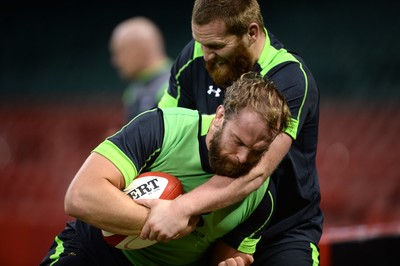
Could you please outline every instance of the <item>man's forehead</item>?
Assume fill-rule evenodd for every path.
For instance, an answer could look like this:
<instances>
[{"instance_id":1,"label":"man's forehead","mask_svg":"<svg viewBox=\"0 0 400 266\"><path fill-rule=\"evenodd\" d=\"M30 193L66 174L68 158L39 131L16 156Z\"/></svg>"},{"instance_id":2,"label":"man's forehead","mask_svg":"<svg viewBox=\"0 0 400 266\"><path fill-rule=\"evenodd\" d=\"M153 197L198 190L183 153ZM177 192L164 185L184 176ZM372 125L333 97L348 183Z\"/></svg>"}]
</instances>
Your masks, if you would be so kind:
<instances>
[{"instance_id":1,"label":"man's forehead","mask_svg":"<svg viewBox=\"0 0 400 266\"><path fill-rule=\"evenodd\" d=\"M251 112L240 112L235 118L231 120L225 121L228 128L228 134L233 138L241 142L247 146L252 147L258 150L262 149L267 147L271 139L271 132L266 125L263 125L263 121L258 115Z\"/></svg>"},{"instance_id":2,"label":"man's forehead","mask_svg":"<svg viewBox=\"0 0 400 266\"><path fill-rule=\"evenodd\" d=\"M226 33L226 26L224 21L219 19L215 20L214 20L207 24L203 25L199 25L192 23L192 34L194 39L202 43L213 42L222 42L228 37L229 37Z\"/></svg>"}]
</instances>

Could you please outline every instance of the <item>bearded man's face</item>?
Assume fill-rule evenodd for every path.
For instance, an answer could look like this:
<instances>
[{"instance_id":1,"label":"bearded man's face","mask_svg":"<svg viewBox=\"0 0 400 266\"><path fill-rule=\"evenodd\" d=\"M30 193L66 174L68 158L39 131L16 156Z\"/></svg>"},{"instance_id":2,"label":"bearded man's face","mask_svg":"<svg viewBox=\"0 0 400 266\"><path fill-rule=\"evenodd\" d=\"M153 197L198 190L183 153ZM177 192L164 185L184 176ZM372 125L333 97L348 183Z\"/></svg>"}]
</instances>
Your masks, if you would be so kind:
<instances>
[{"instance_id":1,"label":"bearded man's face","mask_svg":"<svg viewBox=\"0 0 400 266\"><path fill-rule=\"evenodd\" d=\"M216 54L216 58L206 61L206 68L215 83L221 88L225 88L231 85L235 80L239 79L242 74L252 70L252 62L250 53L243 43L243 41L239 41L237 45L226 58Z\"/></svg>"},{"instance_id":2,"label":"bearded man's face","mask_svg":"<svg viewBox=\"0 0 400 266\"><path fill-rule=\"evenodd\" d=\"M242 163L236 160L233 160L235 152L235 145L229 142L229 138L223 135L225 126L224 124L214 135L210 141L209 154L209 162L213 173L224 176L233 177L238 177L246 174L256 165L257 165L262 155L260 155L258 159L250 162Z\"/></svg>"}]
</instances>

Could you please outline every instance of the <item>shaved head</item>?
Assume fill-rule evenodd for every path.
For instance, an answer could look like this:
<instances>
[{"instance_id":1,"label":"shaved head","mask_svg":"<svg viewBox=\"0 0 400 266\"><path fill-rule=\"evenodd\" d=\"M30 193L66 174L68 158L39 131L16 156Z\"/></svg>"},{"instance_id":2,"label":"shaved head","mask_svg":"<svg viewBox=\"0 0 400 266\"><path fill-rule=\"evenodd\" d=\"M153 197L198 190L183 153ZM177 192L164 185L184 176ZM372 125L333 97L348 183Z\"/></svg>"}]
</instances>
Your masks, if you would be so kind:
<instances>
[{"instance_id":1,"label":"shaved head","mask_svg":"<svg viewBox=\"0 0 400 266\"><path fill-rule=\"evenodd\" d=\"M121 77L125 79L129 79L133 78L141 71L149 67L156 62L163 60L166 56L162 34L156 25L148 19L144 17L136 17L124 21L115 28L112 34L110 42L110 49L112 57L112 63L119 71Z\"/></svg>"}]
</instances>

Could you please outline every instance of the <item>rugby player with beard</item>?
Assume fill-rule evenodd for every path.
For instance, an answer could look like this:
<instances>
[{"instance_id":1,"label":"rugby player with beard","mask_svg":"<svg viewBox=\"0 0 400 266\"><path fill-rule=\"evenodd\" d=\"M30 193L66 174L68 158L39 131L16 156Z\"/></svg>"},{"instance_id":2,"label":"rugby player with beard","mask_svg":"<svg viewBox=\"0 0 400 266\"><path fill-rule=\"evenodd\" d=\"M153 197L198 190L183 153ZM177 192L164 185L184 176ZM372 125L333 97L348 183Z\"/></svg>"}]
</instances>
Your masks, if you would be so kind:
<instances>
[{"instance_id":1,"label":"rugby player with beard","mask_svg":"<svg viewBox=\"0 0 400 266\"><path fill-rule=\"evenodd\" d=\"M218 106L214 115L201 114L196 110L181 108L158 108L146 111L137 116L119 131L98 145L83 164L71 183L65 197L65 211L76 219L67 223L67 227L56 237L47 254L40 265L102 266L161 265L250 265L262 230L269 222L275 206L274 200L275 188L272 180L263 184L237 204L193 218L196 223L195 231L184 237L177 237L172 241L162 241L141 249L121 250L107 245L102 236L101 229L121 235L138 235L150 211L130 198L123 192L139 174L147 172L165 172L176 176L181 182L184 192L189 192L210 179L216 173L236 177L248 172L257 164L274 139L290 123L290 111L283 96L272 83L254 73L248 73L228 88L223 105Z\"/></svg>"},{"instance_id":2,"label":"rugby player with beard","mask_svg":"<svg viewBox=\"0 0 400 266\"><path fill-rule=\"evenodd\" d=\"M178 234L183 235L187 234L187 227L191 216L208 212L234 204L256 189L270 177L277 185L276 210L256 249L254 265L285 266L319 265L319 253L318 244L322 235L323 215L320 206L321 199L316 162L319 114L319 91L313 76L299 55L286 49L282 43L265 27L259 4L256 0L195 0L193 9L191 22L193 39L182 50L172 67L168 90L159 103L159 107L181 107L196 109L205 114L212 114L223 101L226 88L243 73L251 70L271 80L284 95L288 103L292 116L292 125L274 139L269 150L265 152L259 164L248 173L234 179L221 175L216 175L208 182L174 201L150 200L142 203L151 209L150 216L141 233L143 239L171 239Z\"/></svg>"}]
</instances>

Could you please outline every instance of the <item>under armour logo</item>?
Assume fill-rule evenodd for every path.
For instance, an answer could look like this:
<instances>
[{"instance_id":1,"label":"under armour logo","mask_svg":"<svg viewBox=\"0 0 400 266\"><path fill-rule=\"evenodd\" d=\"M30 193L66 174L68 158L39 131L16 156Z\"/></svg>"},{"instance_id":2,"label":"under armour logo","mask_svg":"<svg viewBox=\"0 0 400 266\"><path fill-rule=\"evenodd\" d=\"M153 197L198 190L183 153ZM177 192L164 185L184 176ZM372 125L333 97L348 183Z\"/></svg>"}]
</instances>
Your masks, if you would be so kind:
<instances>
[{"instance_id":1,"label":"under armour logo","mask_svg":"<svg viewBox=\"0 0 400 266\"><path fill-rule=\"evenodd\" d=\"M220 97L220 94L221 90L222 89L218 88L215 90L214 90L212 85L211 86L210 84L209 89L207 92L210 96L212 94L210 93L215 93L215 97Z\"/></svg>"}]
</instances>

